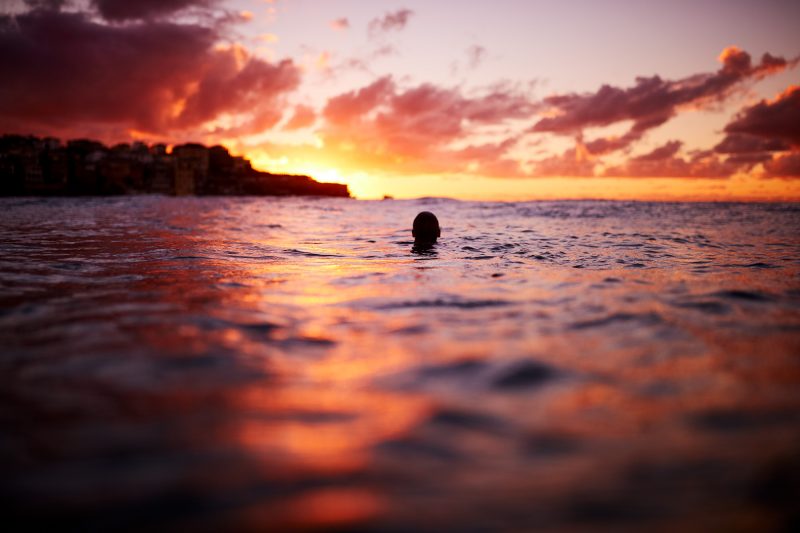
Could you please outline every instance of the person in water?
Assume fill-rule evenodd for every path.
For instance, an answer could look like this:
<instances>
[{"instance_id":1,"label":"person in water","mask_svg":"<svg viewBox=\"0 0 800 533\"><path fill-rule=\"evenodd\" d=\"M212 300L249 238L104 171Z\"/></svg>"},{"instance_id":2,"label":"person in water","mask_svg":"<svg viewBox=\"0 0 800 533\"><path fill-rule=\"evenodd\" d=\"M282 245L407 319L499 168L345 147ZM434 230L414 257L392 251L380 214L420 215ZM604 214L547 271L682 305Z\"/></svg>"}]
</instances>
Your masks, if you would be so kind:
<instances>
[{"instance_id":1,"label":"person in water","mask_svg":"<svg viewBox=\"0 0 800 533\"><path fill-rule=\"evenodd\" d=\"M415 240L415 245L429 245L435 243L441 234L439 223L437 217L432 213L427 211L423 211L416 216L413 222L412 234Z\"/></svg>"}]
</instances>

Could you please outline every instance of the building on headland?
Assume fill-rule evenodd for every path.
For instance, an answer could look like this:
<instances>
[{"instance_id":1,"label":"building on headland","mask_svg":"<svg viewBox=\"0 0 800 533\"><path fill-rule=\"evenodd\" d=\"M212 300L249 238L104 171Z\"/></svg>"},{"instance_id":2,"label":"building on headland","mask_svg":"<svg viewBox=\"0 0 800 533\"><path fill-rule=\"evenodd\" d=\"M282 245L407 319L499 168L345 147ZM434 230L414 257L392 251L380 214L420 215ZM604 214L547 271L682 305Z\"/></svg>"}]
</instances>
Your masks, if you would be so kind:
<instances>
[{"instance_id":1,"label":"building on headland","mask_svg":"<svg viewBox=\"0 0 800 533\"><path fill-rule=\"evenodd\" d=\"M188 195L193 195L202 190L205 186L208 179L209 169L209 149L199 144L191 143L174 147L171 152L175 167L175 195L181 196Z\"/></svg>"},{"instance_id":2,"label":"building on headland","mask_svg":"<svg viewBox=\"0 0 800 533\"><path fill-rule=\"evenodd\" d=\"M68 193L89 195L94 191L102 191L98 178L97 166L106 156L106 148L100 143L95 141L80 139L67 142L68 178Z\"/></svg>"},{"instance_id":3,"label":"building on headland","mask_svg":"<svg viewBox=\"0 0 800 533\"><path fill-rule=\"evenodd\" d=\"M0 196L108 195L131 194L202 195L306 195L350 197L347 185L320 183L307 176L281 175L254 170L247 159L233 155L223 146L208 147L194 143L178 145L169 150L165 144L148 145L142 142L122 143L109 148L96 141L84 139L72 140L63 145L58 139L15 135L0 136Z\"/></svg>"}]
</instances>

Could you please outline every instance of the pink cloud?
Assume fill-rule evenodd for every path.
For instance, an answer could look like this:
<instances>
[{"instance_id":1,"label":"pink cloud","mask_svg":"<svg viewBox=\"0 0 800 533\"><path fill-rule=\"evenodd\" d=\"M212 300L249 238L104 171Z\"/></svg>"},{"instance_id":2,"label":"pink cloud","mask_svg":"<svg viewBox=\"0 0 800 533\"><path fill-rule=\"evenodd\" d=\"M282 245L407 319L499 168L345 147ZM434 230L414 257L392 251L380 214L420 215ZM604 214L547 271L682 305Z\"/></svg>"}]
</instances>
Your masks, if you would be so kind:
<instances>
[{"instance_id":1,"label":"pink cloud","mask_svg":"<svg viewBox=\"0 0 800 533\"><path fill-rule=\"evenodd\" d=\"M603 175L610 177L632 177L675 178L727 178L742 169L742 163L724 160L714 154L704 154L688 159L677 156L668 156L657 159L646 159L636 158L629 160L623 165L606 169Z\"/></svg>"},{"instance_id":2,"label":"pink cloud","mask_svg":"<svg viewBox=\"0 0 800 533\"><path fill-rule=\"evenodd\" d=\"M329 24L332 29L337 31L341 31L346 30L350 28L350 23L348 18L343 17L331 21Z\"/></svg>"},{"instance_id":3,"label":"pink cloud","mask_svg":"<svg viewBox=\"0 0 800 533\"><path fill-rule=\"evenodd\" d=\"M587 155L587 151L583 145L579 144L575 148L569 149L559 155L554 155L538 161L534 162L532 175L539 177L560 177L564 176L575 177L591 177L595 175L595 170L596 162Z\"/></svg>"},{"instance_id":4,"label":"pink cloud","mask_svg":"<svg viewBox=\"0 0 800 533\"><path fill-rule=\"evenodd\" d=\"M328 146L355 146L362 158L385 165L390 168L463 171L471 162L473 168L499 163L515 143L515 137L496 143L471 144L464 148L452 148L451 144L468 141L475 128L482 125L499 125L510 119L529 118L533 108L527 98L508 89L496 88L478 97L466 97L457 90L425 84L401 90L391 77L386 76L361 89L341 94L331 99L323 111L324 122L321 133ZM517 164L503 164L506 171Z\"/></svg>"},{"instance_id":5,"label":"pink cloud","mask_svg":"<svg viewBox=\"0 0 800 533\"><path fill-rule=\"evenodd\" d=\"M367 113L386 100L394 91L394 81L388 76L379 79L367 86L360 89L341 94L329 100L323 112L326 119L330 123L339 125L349 123Z\"/></svg>"},{"instance_id":6,"label":"pink cloud","mask_svg":"<svg viewBox=\"0 0 800 533\"><path fill-rule=\"evenodd\" d=\"M283 113L282 97L298 88L301 71L290 61L272 63L250 56L243 49L215 47L220 35L214 29L194 24L152 21L130 25L108 25L95 21L86 14L37 9L15 17L15 31L0 31L0 78L11 81L0 84L0 129L55 134L79 124L88 131L134 129L160 135L199 127L223 114L241 114L250 117L251 129L275 123Z\"/></svg>"},{"instance_id":7,"label":"pink cloud","mask_svg":"<svg viewBox=\"0 0 800 533\"><path fill-rule=\"evenodd\" d=\"M315 122L317 117L316 113L313 108L303 105L299 105L295 107L293 114L284 127L285 130L296 130L312 126Z\"/></svg>"},{"instance_id":8,"label":"pink cloud","mask_svg":"<svg viewBox=\"0 0 800 533\"><path fill-rule=\"evenodd\" d=\"M758 79L785 69L789 63L784 59L765 54L758 65L753 65L749 54L735 47L729 47L720 55L721 67L716 73L700 74L677 80L665 80L658 76L636 78L635 86L623 89L605 84L595 93L555 95L547 98L543 102L549 116L541 119L532 128L532 132L549 132L564 135L579 136L586 128L607 126L625 121L632 121L633 125L627 133L619 138L603 139L588 142L587 146L592 153L605 153L623 148L640 139L645 132L663 124L676 115L681 107L703 105L724 100L737 85L747 80Z\"/></svg>"}]
</instances>

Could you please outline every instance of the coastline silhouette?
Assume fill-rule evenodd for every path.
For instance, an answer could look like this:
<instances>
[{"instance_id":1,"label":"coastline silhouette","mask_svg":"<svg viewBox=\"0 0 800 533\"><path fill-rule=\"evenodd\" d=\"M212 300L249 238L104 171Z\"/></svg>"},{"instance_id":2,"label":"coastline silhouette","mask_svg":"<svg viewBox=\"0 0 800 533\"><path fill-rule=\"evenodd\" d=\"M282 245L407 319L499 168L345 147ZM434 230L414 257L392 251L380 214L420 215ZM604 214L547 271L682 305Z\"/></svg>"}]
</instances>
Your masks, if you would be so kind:
<instances>
[{"instance_id":1,"label":"coastline silhouette","mask_svg":"<svg viewBox=\"0 0 800 533\"><path fill-rule=\"evenodd\" d=\"M0 136L0 196L102 196L156 194L179 196L310 196L351 197L347 185L319 182L306 175L275 174L257 170L246 157L232 155L223 145L209 147L194 142L170 147L163 143L149 145L143 142L121 143L110 147L91 139L76 139L63 142L55 138L6 134Z\"/></svg>"}]
</instances>

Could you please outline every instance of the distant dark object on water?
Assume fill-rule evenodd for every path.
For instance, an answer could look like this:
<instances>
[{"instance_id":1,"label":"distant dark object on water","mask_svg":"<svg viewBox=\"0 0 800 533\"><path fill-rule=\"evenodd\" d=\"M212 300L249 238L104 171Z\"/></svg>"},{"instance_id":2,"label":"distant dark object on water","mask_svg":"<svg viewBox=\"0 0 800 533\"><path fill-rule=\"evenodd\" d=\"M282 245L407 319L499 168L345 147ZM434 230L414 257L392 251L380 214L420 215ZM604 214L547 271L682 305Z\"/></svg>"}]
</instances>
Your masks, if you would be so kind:
<instances>
[{"instance_id":1,"label":"distant dark object on water","mask_svg":"<svg viewBox=\"0 0 800 533\"><path fill-rule=\"evenodd\" d=\"M383 198L383 200L393 200L394 198L393 196L389 195L384 195Z\"/></svg>"},{"instance_id":2,"label":"distant dark object on water","mask_svg":"<svg viewBox=\"0 0 800 533\"><path fill-rule=\"evenodd\" d=\"M435 243L441 233L439 223L437 217L432 213L427 211L423 211L416 216L413 222L412 234L415 239L415 243L419 244L426 243Z\"/></svg>"}]
</instances>

